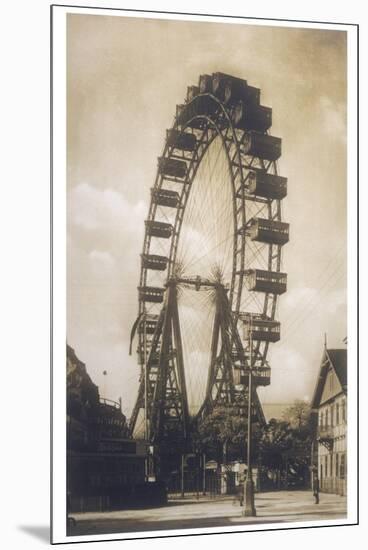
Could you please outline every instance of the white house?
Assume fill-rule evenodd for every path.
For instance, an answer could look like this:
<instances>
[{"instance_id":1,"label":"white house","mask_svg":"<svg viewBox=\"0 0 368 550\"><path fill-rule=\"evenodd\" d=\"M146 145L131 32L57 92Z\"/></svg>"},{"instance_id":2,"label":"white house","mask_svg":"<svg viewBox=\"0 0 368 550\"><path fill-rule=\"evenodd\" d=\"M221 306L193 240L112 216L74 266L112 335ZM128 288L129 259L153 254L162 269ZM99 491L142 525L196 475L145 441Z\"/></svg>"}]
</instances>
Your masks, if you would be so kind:
<instances>
[{"instance_id":1,"label":"white house","mask_svg":"<svg viewBox=\"0 0 368 550\"><path fill-rule=\"evenodd\" d=\"M325 347L312 402L312 412L315 418L314 459L314 464L318 469L320 491L346 495L347 450L346 434L347 430L347 349L329 349Z\"/></svg>"}]
</instances>

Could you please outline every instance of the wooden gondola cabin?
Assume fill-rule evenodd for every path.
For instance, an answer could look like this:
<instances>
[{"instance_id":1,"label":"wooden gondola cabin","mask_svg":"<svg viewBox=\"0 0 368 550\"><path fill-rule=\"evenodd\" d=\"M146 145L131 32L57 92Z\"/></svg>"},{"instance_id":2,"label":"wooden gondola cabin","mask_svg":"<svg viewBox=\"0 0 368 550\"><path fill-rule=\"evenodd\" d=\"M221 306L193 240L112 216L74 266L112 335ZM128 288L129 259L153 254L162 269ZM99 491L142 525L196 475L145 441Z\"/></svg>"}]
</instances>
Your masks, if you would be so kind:
<instances>
[{"instance_id":1,"label":"wooden gondola cabin","mask_svg":"<svg viewBox=\"0 0 368 550\"><path fill-rule=\"evenodd\" d=\"M287 178L273 174L269 174L264 170L251 170L248 175L247 181L248 193L264 198L282 200L287 194Z\"/></svg>"},{"instance_id":2,"label":"wooden gondola cabin","mask_svg":"<svg viewBox=\"0 0 368 550\"><path fill-rule=\"evenodd\" d=\"M150 237L151 236L162 238L166 238L166 239L171 237L173 232L173 225L165 222L161 222L154 220L146 220L145 222L147 233Z\"/></svg>"},{"instance_id":3,"label":"wooden gondola cabin","mask_svg":"<svg viewBox=\"0 0 368 550\"><path fill-rule=\"evenodd\" d=\"M168 207L177 208L180 201L180 197L178 192L176 191L161 188L159 189L151 189L151 194L152 200L155 204Z\"/></svg>"},{"instance_id":4,"label":"wooden gondola cabin","mask_svg":"<svg viewBox=\"0 0 368 550\"><path fill-rule=\"evenodd\" d=\"M248 340L250 337L250 330L253 341L257 341L276 342L280 340L280 322L262 317L255 314L247 313L240 314L240 318L243 323L243 336L244 340Z\"/></svg>"},{"instance_id":5,"label":"wooden gondola cabin","mask_svg":"<svg viewBox=\"0 0 368 550\"><path fill-rule=\"evenodd\" d=\"M251 240L270 244L285 245L289 240L289 225L288 223L262 218L251 218L249 225L249 235Z\"/></svg>"},{"instance_id":6,"label":"wooden gondola cabin","mask_svg":"<svg viewBox=\"0 0 368 550\"><path fill-rule=\"evenodd\" d=\"M139 292L139 300L144 302L161 303L163 302L165 289L159 287L143 286L145 287L140 287L138 288Z\"/></svg>"},{"instance_id":7,"label":"wooden gondola cabin","mask_svg":"<svg viewBox=\"0 0 368 550\"><path fill-rule=\"evenodd\" d=\"M143 254L141 255L142 259L142 266L143 268L155 270L162 271L166 270L169 259L165 256L158 255L152 254Z\"/></svg>"},{"instance_id":8,"label":"wooden gondola cabin","mask_svg":"<svg viewBox=\"0 0 368 550\"><path fill-rule=\"evenodd\" d=\"M287 273L276 272L258 269L247 270L246 275L245 283L249 291L264 292L280 295L287 291Z\"/></svg>"}]
</instances>

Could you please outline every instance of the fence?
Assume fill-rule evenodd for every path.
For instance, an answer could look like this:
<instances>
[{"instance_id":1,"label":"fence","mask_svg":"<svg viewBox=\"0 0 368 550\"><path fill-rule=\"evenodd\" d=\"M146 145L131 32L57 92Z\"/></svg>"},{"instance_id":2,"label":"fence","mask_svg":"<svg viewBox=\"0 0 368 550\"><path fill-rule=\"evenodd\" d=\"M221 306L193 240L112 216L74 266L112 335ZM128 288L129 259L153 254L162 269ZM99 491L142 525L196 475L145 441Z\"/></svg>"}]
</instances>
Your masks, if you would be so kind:
<instances>
[{"instance_id":1,"label":"fence","mask_svg":"<svg viewBox=\"0 0 368 550\"><path fill-rule=\"evenodd\" d=\"M177 495L186 494L198 496L204 493L213 497L226 494L231 495L237 495L239 483L239 474L235 472L224 472L220 473L214 470L206 470L204 477L203 471L192 472L186 470L183 480L180 472L171 475L167 482L168 493L173 496Z\"/></svg>"}]
</instances>

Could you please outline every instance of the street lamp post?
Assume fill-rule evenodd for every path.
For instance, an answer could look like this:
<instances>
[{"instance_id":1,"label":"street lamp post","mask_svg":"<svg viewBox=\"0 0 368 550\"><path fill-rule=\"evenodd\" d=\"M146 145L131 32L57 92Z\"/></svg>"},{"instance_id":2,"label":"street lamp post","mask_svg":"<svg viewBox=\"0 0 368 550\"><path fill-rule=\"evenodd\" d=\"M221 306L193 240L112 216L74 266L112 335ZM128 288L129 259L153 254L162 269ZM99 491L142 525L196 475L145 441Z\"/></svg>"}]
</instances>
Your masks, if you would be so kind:
<instances>
[{"instance_id":1,"label":"street lamp post","mask_svg":"<svg viewBox=\"0 0 368 550\"><path fill-rule=\"evenodd\" d=\"M146 335L147 337L146 328L146 313L144 313L143 319L144 327L143 325L144 331L144 433L145 439L147 442L148 434L148 413L147 409L148 401L147 374L147 350Z\"/></svg>"},{"instance_id":2,"label":"street lamp post","mask_svg":"<svg viewBox=\"0 0 368 550\"><path fill-rule=\"evenodd\" d=\"M146 443L148 440L148 409L147 411L148 403L148 388L147 386L148 382L147 359L147 344L146 339L147 335L146 330L146 312L144 312L142 318L140 322L143 322L143 356L144 394L144 436ZM147 480L149 476L149 458L147 454L145 461L145 476Z\"/></svg>"},{"instance_id":3,"label":"street lamp post","mask_svg":"<svg viewBox=\"0 0 368 550\"><path fill-rule=\"evenodd\" d=\"M244 504L243 515L249 517L256 517L256 512L254 498L254 487L252 475L251 456L252 421L252 364L253 360L252 345L252 314L250 314L249 327L249 348L250 352L248 382L248 400L247 423L247 472L244 487Z\"/></svg>"}]
</instances>

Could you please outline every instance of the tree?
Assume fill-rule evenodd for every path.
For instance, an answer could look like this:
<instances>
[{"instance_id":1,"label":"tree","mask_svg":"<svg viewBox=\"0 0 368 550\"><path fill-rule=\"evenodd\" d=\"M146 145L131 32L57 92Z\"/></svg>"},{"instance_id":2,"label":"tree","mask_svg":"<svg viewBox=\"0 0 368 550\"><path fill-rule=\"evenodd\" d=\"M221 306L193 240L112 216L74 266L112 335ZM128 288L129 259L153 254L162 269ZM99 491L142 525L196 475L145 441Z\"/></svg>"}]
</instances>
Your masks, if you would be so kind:
<instances>
[{"instance_id":1,"label":"tree","mask_svg":"<svg viewBox=\"0 0 368 550\"><path fill-rule=\"evenodd\" d=\"M239 402L235 404L221 405L215 407L211 413L202 420L198 426L197 445L210 456L214 458L219 462L227 462L228 459L239 459L244 460L246 445L247 423L247 406L245 402ZM254 428L254 439L257 440L257 430Z\"/></svg>"},{"instance_id":2,"label":"tree","mask_svg":"<svg viewBox=\"0 0 368 550\"><path fill-rule=\"evenodd\" d=\"M312 434L310 418L310 406L302 400L296 400L293 405L286 409L283 415L283 420L280 421L272 419L264 429L261 436L259 448L260 452L260 462L268 472L273 472L278 480L279 486L283 479L283 483L287 486L304 484L308 477L310 458Z\"/></svg>"},{"instance_id":3,"label":"tree","mask_svg":"<svg viewBox=\"0 0 368 550\"><path fill-rule=\"evenodd\" d=\"M277 481L279 487L283 483L295 486L303 483L307 479L310 460L311 438L310 408L305 402L297 400L294 404L285 411L283 420L271 419L266 426L260 426L253 417L252 444L252 465L258 464L264 472L270 473L270 477ZM239 460L244 461L246 455L247 423L247 408L246 399L235 404L216 406L211 413L200 422L197 428L194 444L195 448L204 452L208 457L223 463L233 460Z\"/></svg>"},{"instance_id":4,"label":"tree","mask_svg":"<svg viewBox=\"0 0 368 550\"><path fill-rule=\"evenodd\" d=\"M292 428L297 429L305 428L309 426L311 409L309 404L302 400L296 399L293 404L284 411L283 416L283 420L289 423Z\"/></svg>"},{"instance_id":5,"label":"tree","mask_svg":"<svg viewBox=\"0 0 368 550\"><path fill-rule=\"evenodd\" d=\"M259 444L259 452L262 465L271 470L281 470L283 463L283 457L285 452L290 450L293 444L293 432L288 422L284 421L279 421L275 419L271 419L261 432Z\"/></svg>"}]
</instances>

